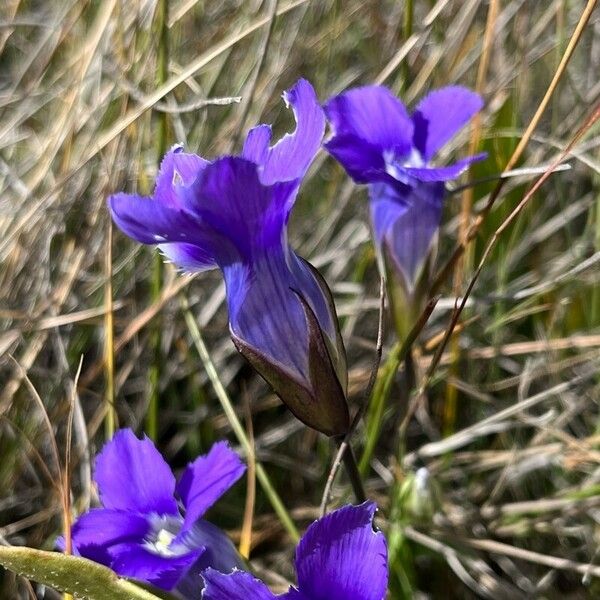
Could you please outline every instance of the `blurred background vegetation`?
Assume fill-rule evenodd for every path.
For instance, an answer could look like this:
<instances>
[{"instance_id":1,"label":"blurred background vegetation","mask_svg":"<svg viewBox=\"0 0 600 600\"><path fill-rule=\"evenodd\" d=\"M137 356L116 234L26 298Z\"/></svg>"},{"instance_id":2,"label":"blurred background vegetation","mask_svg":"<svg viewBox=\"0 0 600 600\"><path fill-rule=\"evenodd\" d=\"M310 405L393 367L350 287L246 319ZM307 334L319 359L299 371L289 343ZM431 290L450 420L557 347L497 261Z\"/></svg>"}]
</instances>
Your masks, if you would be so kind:
<instances>
[{"instance_id":1,"label":"blurred background vegetation","mask_svg":"<svg viewBox=\"0 0 600 600\"><path fill-rule=\"evenodd\" d=\"M222 282L218 272L184 277L158 259L155 252L112 231L105 200L114 191L150 193L160 154L176 141L207 158L239 150L246 129L259 122L274 122L277 135L294 125L279 95L300 76L310 79L323 100L351 85L384 82L410 106L431 88L458 83L480 90L487 103L480 120L457 138L443 159L471 148L489 151L489 159L473 168L463 181L491 178L503 170L544 96L571 41L578 44L518 164L526 173L508 180L465 258L443 282L440 301L414 347L417 378L421 381L449 323L455 297L463 292L488 242L537 177L532 170L555 160L598 104L600 93L600 12L583 0L203 0L3 0L0 6L0 543L50 548L63 523L60 486L70 485L75 514L96 501L90 474L93 456L115 423L150 433L174 467L181 467L221 437L236 441L208 373L211 361L270 478L300 531L316 516L333 453L332 443L298 423L235 351L228 334ZM590 598L599 594L600 446L599 416L600 312L600 129L595 125L571 148L568 170L554 173L509 227L502 231L422 398L408 397L401 371L391 389L366 475L367 491L381 506L378 522L390 539L390 598ZM302 187L289 229L293 246L321 270L334 292L349 360L351 406L357 408L374 362L379 282L366 216L366 192L349 183L340 166L321 152ZM212 519L251 547L252 566L278 590L292 577L293 542L261 489L257 487L251 539L240 531L251 515L242 483L212 511ZM448 196L437 264L442 266L497 182L493 180ZM0 576L1 598L56 598L55 594L5 573ZM71 416L73 421L70 469L58 468L53 452L54 439L64 468ZM343 474L334 489L334 505L352 500ZM394 343L392 325L385 319L384 361ZM198 355L200 341L192 323L197 323L210 357ZM580 35L572 36L586 8L590 17ZM360 457L366 437L362 426L354 439Z\"/></svg>"}]
</instances>

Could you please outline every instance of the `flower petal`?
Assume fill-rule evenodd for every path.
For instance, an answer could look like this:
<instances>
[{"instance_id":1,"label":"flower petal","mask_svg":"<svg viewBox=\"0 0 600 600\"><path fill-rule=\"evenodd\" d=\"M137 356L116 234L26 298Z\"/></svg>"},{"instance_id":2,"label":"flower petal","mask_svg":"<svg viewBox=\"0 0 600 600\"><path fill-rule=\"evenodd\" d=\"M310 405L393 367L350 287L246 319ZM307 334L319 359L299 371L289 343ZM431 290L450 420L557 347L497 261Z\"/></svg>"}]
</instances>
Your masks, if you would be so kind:
<instances>
[{"instance_id":1,"label":"flower petal","mask_svg":"<svg viewBox=\"0 0 600 600\"><path fill-rule=\"evenodd\" d=\"M198 177L209 163L197 155L184 153L181 146L174 146L163 158L157 178L154 196L150 198L134 195L119 193L108 198L108 205L112 216L116 224L125 234L142 243L149 244L157 244L165 256L179 267L188 271L200 271L216 267L210 249L212 239L196 215L185 210L180 197L181 190L190 186Z\"/></svg>"},{"instance_id":2,"label":"flower petal","mask_svg":"<svg viewBox=\"0 0 600 600\"><path fill-rule=\"evenodd\" d=\"M131 429L124 429L117 432L111 441L106 444L96 459L95 480L98 486L101 500L105 508L146 514L155 513L160 515L177 514L177 505L174 498L175 480L170 468L149 438L138 439Z\"/></svg>"},{"instance_id":3,"label":"flower petal","mask_svg":"<svg viewBox=\"0 0 600 600\"><path fill-rule=\"evenodd\" d=\"M382 533L373 531L373 518L376 508L374 503L367 502L359 506L348 506L333 512L312 524L301 540L296 551L296 566L300 591L310 599L347 600L383 600L386 593L388 576L386 540Z\"/></svg>"},{"instance_id":4,"label":"flower petal","mask_svg":"<svg viewBox=\"0 0 600 600\"><path fill-rule=\"evenodd\" d=\"M269 149L264 160L261 176L262 183L266 185L300 179L305 173L320 147L325 129L325 117L314 89L306 79L299 79L294 86L283 94L284 102L292 108L297 125L294 132L284 135L282 139ZM265 132L261 130L261 136L265 136ZM246 145L243 152L246 157Z\"/></svg>"},{"instance_id":5,"label":"flower petal","mask_svg":"<svg viewBox=\"0 0 600 600\"><path fill-rule=\"evenodd\" d=\"M271 246L280 246L287 217L286 204L295 187L294 183L285 183L266 186L260 182L257 165L246 159L235 157L225 157L215 161L205 169L201 177L190 187L182 191L182 201L187 211L195 215L197 221L205 226L207 238L212 236L213 243L211 247L216 260L221 266L232 264L242 258L249 260L255 253Z\"/></svg>"},{"instance_id":6,"label":"flower petal","mask_svg":"<svg viewBox=\"0 0 600 600\"><path fill-rule=\"evenodd\" d=\"M211 505L212 506L244 473L246 469L238 454L231 449L226 441L215 443L207 454L199 457L188 465L177 485L177 492L183 502L185 509L185 518L183 531L189 530Z\"/></svg>"},{"instance_id":7,"label":"flower petal","mask_svg":"<svg viewBox=\"0 0 600 600\"><path fill-rule=\"evenodd\" d=\"M72 530L72 543L80 552L85 557L84 548L91 545L100 546L108 546L127 541L140 541L146 536L150 528L150 524L143 516L125 511L96 508L81 515L74 524Z\"/></svg>"},{"instance_id":8,"label":"flower petal","mask_svg":"<svg viewBox=\"0 0 600 600\"><path fill-rule=\"evenodd\" d=\"M305 595L300 591L294 588L290 588L288 592L278 597L279 600L314 600Z\"/></svg>"},{"instance_id":9,"label":"flower petal","mask_svg":"<svg viewBox=\"0 0 600 600\"><path fill-rule=\"evenodd\" d=\"M203 600L276 600L276 596L272 594L265 584L248 573L241 571L237 571L227 575L220 573L213 569L207 569L202 575L205 582L205 587L203 595Z\"/></svg>"},{"instance_id":10,"label":"flower petal","mask_svg":"<svg viewBox=\"0 0 600 600\"><path fill-rule=\"evenodd\" d=\"M269 145L272 133L271 126L263 124L264 125L259 125L250 130L244 144L242 153L242 157L255 163L258 165L263 165L267 158L269 151Z\"/></svg>"},{"instance_id":11,"label":"flower petal","mask_svg":"<svg viewBox=\"0 0 600 600\"><path fill-rule=\"evenodd\" d=\"M403 194L399 193L397 187L380 183L369 187L370 209L374 237L377 249L380 249L391 229L397 221L410 208L407 200L410 196L410 188L406 187L406 192Z\"/></svg>"},{"instance_id":12,"label":"flower petal","mask_svg":"<svg viewBox=\"0 0 600 600\"><path fill-rule=\"evenodd\" d=\"M483 106L483 101L479 95L465 88L458 86L450 86L433 91L420 101L412 116L414 124L414 145L419 150L426 161L430 160L436 152L450 140Z\"/></svg>"},{"instance_id":13,"label":"flower petal","mask_svg":"<svg viewBox=\"0 0 600 600\"><path fill-rule=\"evenodd\" d=\"M392 94L390 90L383 86L372 85L352 89L329 100L325 106L325 111L334 131L333 140L338 136L352 136L370 145L369 152L375 147L381 154L387 150L392 151L399 156L407 154L412 146L413 124L402 102Z\"/></svg>"},{"instance_id":14,"label":"flower petal","mask_svg":"<svg viewBox=\"0 0 600 600\"><path fill-rule=\"evenodd\" d=\"M201 518L188 530L179 534L173 544L181 544L191 550L203 547L205 551L195 566L203 570L207 568L214 568L223 573L230 572L237 568L244 569L244 561L229 537L220 529L220 528Z\"/></svg>"},{"instance_id":15,"label":"flower petal","mask_svg":"<svg viewBox=\"0 0 600 600\"><path fill-rule=\"evenodd\" d=\"M282 364L298 379L305 379L308 374L308 361L307 350L308 344L306 318L302 305L293 290L298 289L303 290L302 283L306 285L308 278L299 283L291 271L283 251L279 249L261 257L250 265L247 273L225 271L229 309L230 328L234 335ZM247 284L231 291L233 280L239 282L240 275L245 277Z\"/></svg>"},{"instance_id":16,"label":"flower petal","mask_svg":"<svg viewBox=\"0 0 600 600\"><path fill-rule=\"evenodd\" d=\"M330 293L308 266L290 251L286 238L287 202L296 184L291 182L265 186L259 179L256 165L248 160L234 157L225 157L208 166L201 177L185 194L185 208L195 214L220 238L214 245L216 258L225 276L231 333L238 349L276 390L287 404L286 397L281 395L288 383L297 388L297 393L304 399L293 404L309 403L312 414L324 409L313 398L309 401L306 396L316 393L311 378L311 364L332 370L327 376L328 385L322 388L337 390L335 405L336 430L342 426L339 416L346 413L345 397L341 403L346 383L343 347L337 331L337 321ZM299 292L317 321L320 340L309 340L306 309L295 292ZM318 348L323 350L326 355L310 356Z\"/></svg>"},{"instance_id":17,"label":"flower petal","mask_svg":"<svg viewBox=\"0 0 600 600\"><path fill-rule=\"evenodd\" d=\"M204 547L205 551L181 579L177 584L177 593L187 600L199 597L199 592L204 586L201 573L209 567L223 573L229 573L236 569L245 569L244 561L231 541L224 532L214 525L205 520L201 519L187 532L179 536L175 543L179 543L191 549Z\"/></svg>"},{"instance_id":18,"label":"flower petal","mask_svg":"<svg viewBox=\"0 0 600 600\"><path fill-rule=\"evenodd\" d=\"M408 289L412 288L421 265L426 258L441 220L444 192L443 183L436 182L410 187L405 195L401 194L394 187L382 184L370 187L370 209L380 256L384 263L390 258L393 265L387 265L401 273Z\"/></svg>"},{"instance_id":19,"label":"flower petal","mask_svg":"<svg viewBox=\"0 0 600 600\"><path fill-rule=\"evenodd\" d=\"M409 176L422 182L433 182L448 181L458 177L474 162L483 160L487 157L487 153L481 153L476 155L464 158L451 165L443 167L397 167L397 170Z\"/></svg>"},{"instance_id":20,"label":"flower petal","mask_svg":"<svg viewBox=\"0 0 600 600\"><path fill-rule=\"evenodd\" d=\"M273 359L281 363L295 377L302 379L306 376L308 364L306 350L307 344L307 331L305 317L298 299L291 289L295 282L284 258L273 253L262 258L248 268L244 274L238 271L225 270L230 327L232 334L247 344L260 350Z\"/></svg>"},{"instance_id":21,"label":"flower petal","mask_svg":"<svg viewBox=\"0 0 600 600\"><path fill-rule=\"evenodd\" d=\"M110 567L112 561L111 546L96 544L91 544L79 547L74 545L72 547L72 554L75 556L80 556L97 563ZM59 551L64 553L66 548L64 537L60 536L55 543L56 547Z\"/></svg>"},{"instance_id":22,"label":"flower petal","mask_svg":"<svg viewBox=\"0 0 600 600\"><path fill-rule=\"evenodd\" d=\"M216 268L217 266L211 254L204 248L191 244L178 242L178 243L159 244L158 248L165 257L179 268L188 272L199 272Z\"/></svg>"},{"instance_id":23,"label":"flower petal","mask_svg":"<svg viewBox=\"0 0 600 600\"><path fill-rule=\"evenodd\" d=\"M197 155L183 152L182 146L176 145L167 152L163 158L158 172L154 194L154 200L174 206L178 206L177 189L180 185L190 186L209 162Z\"/></svg>"},{"instance_id":24,"label":"flower petal","mask_svg":"<svg viewBox=\"0 0 600 600\"><path fill-rule=\"evenodd\" d=\"M203 548L198 549L184 554L172 556L162 556L151 551L140 544L125 543L114 548L114 558L111 567L117 574L150 583L161 589L170 590L174 588L181 579L204 552Z\"/></svg>"},{"instance_id":25,"label":"flower petal","mask_svg":"<svg viewBox=\"0 0 600 600\"><path fill-rule=\"evenodd\" d=\"M356 183L369 183L379 181L385 176L385 172L386 166L383 154L379 148L374 145L369 143L354 135L346 134L337 135L323 145L327 151L341 164Z\"/></svg>"},{"instance_id":26,"label":"flower petal","mask_svg":"<svg viewBox=\"0 0 600 600\"><path fill-rule=\"evenodd\" d=\"M122 193L118 193L109 197L108 204L112 217L116 224L126 235L144 244L156 244L166 242L202 242L198 235L199 224L197 218L179 206L174 206L168 203L164 203L150 198Z\"/></svg>"},{"instance_id":27,"label":"flower petal","mask_svg":"<svg viewBox=\"0 0 600 600\"><path fill-rule=\"evenodd\" d=\"M107 566L112 564L112 547L123 542L141 541L148 532L150 525L144 517L127 512L110 510L99 508L90 510L79 517L72 528L72 553L77 556L81 556ZM56 541L56 546L61 552L65 551L65 538L61 535Z\"/></svg>"}]
</instances>

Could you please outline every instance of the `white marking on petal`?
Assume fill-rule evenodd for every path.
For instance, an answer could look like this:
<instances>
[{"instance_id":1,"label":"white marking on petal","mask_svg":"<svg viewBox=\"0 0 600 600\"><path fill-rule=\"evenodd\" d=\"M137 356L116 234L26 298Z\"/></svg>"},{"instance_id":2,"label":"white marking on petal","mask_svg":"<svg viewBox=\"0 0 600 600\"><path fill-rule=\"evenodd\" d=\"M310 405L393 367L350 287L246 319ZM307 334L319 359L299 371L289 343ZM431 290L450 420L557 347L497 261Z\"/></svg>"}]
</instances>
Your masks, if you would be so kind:
<instances>
[{"instance_id":1,"label":"white marking on petal","mask_svg":"<svg viewBox=\"0 0 600 600\"><path fill-rule=\"evenodd\" d=\"M178 169L174 169L173 172L172 182L173 186L179 186L184 185L184 181L181 175L177 170Z\"/></svg>"},{"instance_id":2,"label":"white marking on petal","mask_svg":"<svg viewBox=\"0 0 600 600\"><path fill-rule=\"evenodd\" d=\"M165 516L161 517L156 515L151 518L152 531L145 541L145 547L155 554L165 557L178 556L186 552L186 548L180 544L172 544L179 532L183 521L182 518L174 516Z\"/></svg>"},{"instance_id":3,"label":"white marking on petal","mask_svg":"<svg viewBox=\"0 0 600 600\"><path fill-rule=\"evenodd\" d=\"M409 186L414 183L413 178L402 172L398 167L407 168L419 168L427 166L421 154L417 149L413 147L408 155L398 156L391 150L384 150L383 155L386 172L395 179Z\"/></svg>"},{"instance_id":4,"label":"white marking on petal","mask_svg":"<svg viewBox=\"0 0 600 600\"><path fill-rule=\"evenodd\" d=\"M422 157L421 153L415 148L413 147L408 157L404 159L402 166L407 167L415 167L419 168L425 166L425 162Z\"/></svg>"},{"instance_id":5,"label":"white marking on petal","mask_svg":"<svg viewBox=\"0 0 600 600\"><path fill-rule=\"evenodd\" d=\"M169 547L175 536L173 533L165 529L162 529L158 532L156 541L154 543L155 548L158 553L164 556L174 555L172 551Z\"/></svg>"}]
</instances>

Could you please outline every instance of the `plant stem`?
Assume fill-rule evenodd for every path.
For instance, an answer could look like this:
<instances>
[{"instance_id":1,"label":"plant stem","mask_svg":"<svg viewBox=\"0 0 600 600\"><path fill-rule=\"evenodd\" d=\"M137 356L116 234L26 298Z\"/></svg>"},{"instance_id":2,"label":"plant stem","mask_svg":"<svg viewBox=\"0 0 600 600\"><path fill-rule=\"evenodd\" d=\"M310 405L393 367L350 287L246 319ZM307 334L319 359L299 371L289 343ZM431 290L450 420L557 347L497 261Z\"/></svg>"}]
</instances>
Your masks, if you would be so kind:
<instances>
[{"instance_id":1,"label":"plant stem","mask_svg":"<svg viewBox=\"0 0 600 600\"><path fill-rule=\"evenodd\" d=\"M414 11L414 4L413 0L406 0L405 5L404 17L403 24L403 29L404 39L407 40L411 36L413 31Z\"/></svg>"},{"instance_id":2,"label":"plant stem","mask_svg":"<svg viewBox=\"0 0 600 600\"><path fill-rule=\"evenodd\" d=\"M168 26L169 10L169 0L159 0L157 7L157 28L159 36L159 41L157 63L157 83L159 87L163 86L168 80L169 54L169 30ZM168 112L161 112L158 114L159 124L159 128L157 140L157 146L158 160L160 161L167 148L168 124Z\"/></svg>"},{"instance_id":3,"label":"plant stem","mask_svg":"<svg viewBox=\"0 0 600 600\"><path fill-rule=\"evenodd\" d=\"M353 489L358 504L363 503L367 498L362 480L361 474L358 468L355 454L351 446L348 446L343 455L343 461L345 469ZM344 442L344 435L340 438L336 438L336 442L340 445Z\"/></svg>"},{"instance_id":4,"label":"plant stem","mask_svg":"<svg viewBox=\"0 0 600 600\"><path fill-rule=\"evenodd\" d=\"M366 430L366 443L359 464L359 470L361 474L365 474L369 466L379 435L381 427L385 405L390 393L393 381L401 363L401 359L400 354L401 345L398 341L389 354L377 378L369 406L369 415Z\"/></svg>"},{"instance_id":5,"label":"plant stem","mask_svg":"<svg viewBox=\"0 0 600 600\"><path fill-rule=\"evenodd\" d=\"M410 352L413 344L428 320L440 297L433 297L429 301L404 341L396 343L379 373L371 395L369 418L367 424L367 440L359 464L360 473L364 475L368 469L372 455L380 433L385 405L391 391L393 382L400 365ZM411 366L410 361L407 366Z\"/></svg>"},{"instance_id":6,"label":"plant stem","mask_svg":"<svg viewBox=\"0 0 600 600\"><path fill-rule=\"evenodd\" d=\"M158 433L159 391L161 356L161 332L160 321L156 320L154 324L154 330L151 337L151 344L153 356L149 374L150 384L149 402L146 420L146 429L150 438L156 440ZM157 6L157 30L159 37L157 65L157 87L164 85L168 78L169 46L168 13L169 0L159 0ZM157 163L161 160L167 148L168 122L168 114L161 111L158 115L158 130L156 138ZM163 264L161 256L156 254L154 258L152 275L151 296L152 302L158 301L161 292L163 276Z\"/></svg>"},{"instance_id":7,"label":"plant stem","mask_svg":"<svg viewBox=\"0 0 600 600\"><path fill-rule=\"evenodd\" d=\"M376 354L362 402L354 416L348 430L345 435L338 438L338 450L328 476L322 497L320 508L320 515L325 516L335 477L341 463L346 459L346 467L355 489L357 498L365 498L365 493L363 488L361 476L356 463L356 459L351 446L351 439L359 424L362 420L369 405L379 370L383 349L383 327L385 304L385 280L382 276L380 283L380 299ZM351 454L350 458L345 458L346 450Z\"/></svg>"},{"instance_id":8,"label":"plant stem","mask_svg":"<svg viewBox=\"0 0 600 600\"><path fill-rule=\"evenodd\" d=\"M411 36L413 31L414 11L414 0L406 0L405 2L403 22L402 35L404 44ZM404 58L401 71L402 75L402 90L406 90L409 86L408 83L410 80L410 70L408 62L408 56Z\"/></svg>"}]
</instances>

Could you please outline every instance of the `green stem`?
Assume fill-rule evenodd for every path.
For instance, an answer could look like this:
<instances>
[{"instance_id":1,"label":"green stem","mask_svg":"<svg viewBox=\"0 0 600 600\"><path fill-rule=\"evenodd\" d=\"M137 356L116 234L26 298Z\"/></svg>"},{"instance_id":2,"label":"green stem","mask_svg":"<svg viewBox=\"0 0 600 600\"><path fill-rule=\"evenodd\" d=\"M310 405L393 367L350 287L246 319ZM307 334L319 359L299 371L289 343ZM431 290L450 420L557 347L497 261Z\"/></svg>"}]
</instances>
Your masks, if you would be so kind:
<instances>
[{"instance_id":1,"label":"green stem","mask_svg":"<svg viewBox=\"0 0 600 600\"><path fill-rule=\"evenodd\" d=\"M187 300L182 297L182 307L187 325L193 340L218 399L224 411L238 442L248 457L252 452L252 448L243 426L237 416L230 399L222 383L202 337L200 330L194 317L187 305ZM255 465L257 479L281 522L294 542L299 541L299 534L296 527L262 465L257 461Z\"/></svg>"},{"instance_id":2,"label":"green stem","mask_svg":"<svg viewBox=\"0 0 600 600\"><path fill-rule=\"evenodd\" d=\"M413 0L405 0L405 6L403 24L403 42L406 42L413 32L414 8ZM402 84L402 90L406 90L408 87L408 82L410 78L410 72L408 62L408 57L405 57L403 61L401 70L403 79Z\"/></svg>"},{"instance_id":3,"label":"green stem","mask_svg":"<svg viewBox=\"0 0 600 600\"><path fill-rule=\"evenodd\" d=\"M440 297L432 297L427 303L410 331L403 341L396 343L383 366L380 370L369 402L369 418L367 422L367 438L364 451L359 464L359 471L364 475L368 468L381 428L385 405L390 394L395 376L402 361L406 359L410 353L414 342L427 322ZM414 385L414 367L411 356L407 361L406 366L407 373L411 372L406 376L407 386ZM409 396L411 389L407 387L407 396Z\"/></svg>"},{"instance_id":4,"label":"green stem","mask_svg":"<svg viewBox=\"0 0 600 600\"><path fill-rule=\"evenodd\" d=\"M402 346L398 341L388 356L378 375L369 404L369 412L367 420L366 433L366 441L364 450L359 463L359 470L361 474L365 474L369 466L380 433L385 405L390 394L393 382L402 360L401 352Z\"/></svg>"},{"instance_id":5,"label":"green stem","mask_svg":"<svg viewBox=\"0 0 600 600\"><path fill-rule=\"evenodd\" d=\"M159 0L157 7L157 27L159 38L157 65L157 83L159 87L163 86L168 80L169 64L169 30L168 26L169 10L169 0ZM159 128L157 140L157 148L158 160L161 160L167 148L168 126L168 114L165 112L158 113L159 124Z\"/></svg>"},{"instance_id":6,"label":"green stem","mask_svg":"<svg viewBox=\"0 0 600 600\"><path fill-rule=\"evenodd\" d=\"M156 440L158 433L158 415L160 406L159 399L160 393L159 389L161 357L161 330L160 323L157 319L154 324L154 329L150 340L153 356L149 374L150 386L150 394L146 420L146 429L150 438ZM160 88L168 80L169 44L168 11L169 4L168 0L159 0L157 6L156 25L159 38L157 62L157 84ZM156 146L157 162L160 162L167 148L168 124L168 114L161 111L158 115L158 130L156 138ZM151 290L151 296L152 302L157 302L161 293L163 274L163 265L162 258L157 253L153 263Z\"/></svg>"},{"instance_id":7,"label":"green stem","mask_svg":"<svg viewBox=\"0 0 600 600\"><path fill-rule=\"evenodd\" d=\"M343 455L343 461L346 472L353 489L357 503L360 504L364 502L367 498L362 479L357 463L355 454L351 446L348 445ZM336 440L339 446L344 440L344 435L342 437Z\"/></svg>"},{"instance_id":8,"label":"green stem","mask_svg":"<svg viewBox=\"0 0 600 600\"><path fill-rule=\"evenodd\" d=\"M146 417L146 431L148 435L152 440L156 440L158 436L158 415L160 403L159 398L160 392L159 388L160 380L161 342L161 332L160 321L157 317L153 324L153 330L151 334L150 341L152 352L152 362L150 366L149 379L150 390L149 393L149 402ZM157 254L154 256L151 283L151 297L153 303L159 300L162 284L162 272L163 268L161 255Z\"/></svg>"},{"instance_id":9,"label":"green stem","mask_svg":"<svg viewBox=\"0 0 600 600\"><path fill-rule=\"evenodd\" d=\"M413 31L414 9L414 5L413 0L406 0L405 6L403 26L403 30L405 41L411 36Z\"/></svg>"}]
</instances>

